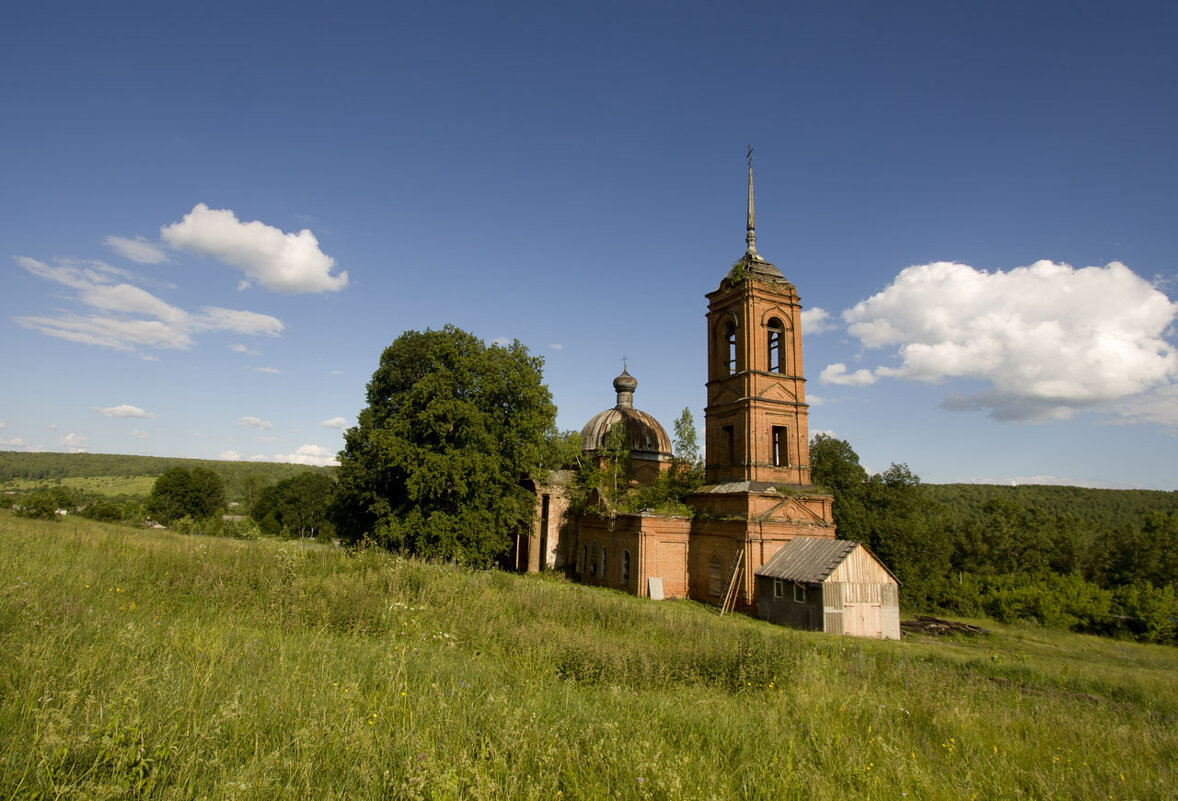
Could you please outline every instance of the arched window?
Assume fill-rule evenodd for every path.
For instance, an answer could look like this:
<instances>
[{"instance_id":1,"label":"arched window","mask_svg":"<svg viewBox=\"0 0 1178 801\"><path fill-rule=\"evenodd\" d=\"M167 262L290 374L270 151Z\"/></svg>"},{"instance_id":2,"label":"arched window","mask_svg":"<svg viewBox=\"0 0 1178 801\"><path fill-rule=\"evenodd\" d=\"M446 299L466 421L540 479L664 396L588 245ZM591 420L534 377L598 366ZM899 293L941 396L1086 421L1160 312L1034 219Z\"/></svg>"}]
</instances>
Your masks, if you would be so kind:
<instances>
[{"instance_id":1,"label":"arched window","mask_svg":"<svg viewBox=\"0 0 1178 801\"><path fill-rule=\"evenodd\" d=\"M587 563L588 551L588 546L583 544L577 566L577 571L578 575L584 575Z\"/></svg>"},{"instance_id":2,"label":"arched window","mask_svg":"<svg viewBox=\"0 0 1178 801\"><path fill-rule=\"evenodd\" d=\"M631 559L629 550L624 550L621 557L620 576L622 586L628 588L630 583L630 561Z\"/></svg>"},{"instance_id":3,"label":"arched window","mask_svg":"<svg viewBox=\"0 0 1178 801\"><path fill-rule=\"evenodd\" d=\"M768 331L768 372L783 373L785 369L784 348L784 326L781 320L775 317L769 320L767 325Z\"/></svg>"},{"instance_id":4,"label":"arched window","mask_svg":"<svg viewBox=\"0 0 1178 801\"><path fill-rule=\"evenodd\" d=\"M591 545L590 554L590 559L592 560L589 565L589 576L597 576L597 563L596 559L597 555L597 544L595 540Z\"/></svg>"},{"instance_id":5,"label":"arched window","mask_svg":"<svg viewBox=\"0 0 1178 801\"><path fill-rule=\"evenodd\" d=\"M599 576L603 579L607 578L607 555L606 550L603 546L600 553Z\"/></svg>"},{"instance_id":6,"label":"arched window","mask_svg":"<svg viewBox=\"0 0 1178 801\"><path fill-rule=\"evenodd\" d=\"M715 597L719 597L724 594L722 562L718 556L712 555L708 562L708 595Z\"/></svg>"}]
</instances>

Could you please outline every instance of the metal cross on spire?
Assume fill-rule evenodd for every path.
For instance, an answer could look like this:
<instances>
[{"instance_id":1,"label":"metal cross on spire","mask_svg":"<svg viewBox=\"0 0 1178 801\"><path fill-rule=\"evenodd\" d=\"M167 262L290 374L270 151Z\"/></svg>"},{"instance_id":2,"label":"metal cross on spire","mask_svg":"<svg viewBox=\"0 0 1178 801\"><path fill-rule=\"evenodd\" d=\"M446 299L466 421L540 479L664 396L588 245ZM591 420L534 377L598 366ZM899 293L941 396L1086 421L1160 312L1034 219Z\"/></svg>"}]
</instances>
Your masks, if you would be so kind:
<instances>
[{"instance_id":1,"label":"metal cross on spire","mask_svg":"<svg viewBox=\"0 0 1178 801\"><path fill-rule=\"evenodd\" d=\"M748 191L747 214L747 229L746 238L747 248L746 255L751 259L758 261L762 260L756 249L754 194L752 159L753 148L750 143L746 155L748 166Z\"/></svg>"}]
</instances>

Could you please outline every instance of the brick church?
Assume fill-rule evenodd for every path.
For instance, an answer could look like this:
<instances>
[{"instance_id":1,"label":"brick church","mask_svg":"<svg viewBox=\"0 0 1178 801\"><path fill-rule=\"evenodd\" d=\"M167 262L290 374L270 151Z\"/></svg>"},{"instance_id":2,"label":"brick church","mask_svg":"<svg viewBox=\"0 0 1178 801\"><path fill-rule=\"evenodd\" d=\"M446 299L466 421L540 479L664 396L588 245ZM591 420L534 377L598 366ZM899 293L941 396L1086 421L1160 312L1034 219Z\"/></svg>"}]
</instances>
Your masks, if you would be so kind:
<instances>
[{"instance_id":1,"label":"brick church","mask_svg":"<svg viewBox=\"0 0 1178 801\"><path fill-rule=\"evenodd\" d=\"M707 404L705 411L705 483L688 499L696 514L690 518L644 513L568 514L567 474L554 474L547 486L538 487L538 516L534 535L516 544L516 566L522 570L565 569L581 582L611 587L645 597L698 599L728 609L759 610L762 617L821 630L899 637L896 580L864 547L849 549L835 539L831 496L815 489L810 482L808 406L805 400L800 301L795 286L756 249L752 167L749 163L746 250L708 297ZM671 463L671 442L660 422L633 406L638 381L625 370L614 381L616 404L593 417L581 431L584 450L604 453L606 436L618 422L626 428L635 482L649 482ZM845 577L854 572L852 608L861 595L869 609L843 608L843 581L830 590L831 578ZM866 631L857 631L850 618L866 616ZM781 549L794 539L810 547ZM781 576L791 576L787 594Z\"/></svg>"}]
</instances>

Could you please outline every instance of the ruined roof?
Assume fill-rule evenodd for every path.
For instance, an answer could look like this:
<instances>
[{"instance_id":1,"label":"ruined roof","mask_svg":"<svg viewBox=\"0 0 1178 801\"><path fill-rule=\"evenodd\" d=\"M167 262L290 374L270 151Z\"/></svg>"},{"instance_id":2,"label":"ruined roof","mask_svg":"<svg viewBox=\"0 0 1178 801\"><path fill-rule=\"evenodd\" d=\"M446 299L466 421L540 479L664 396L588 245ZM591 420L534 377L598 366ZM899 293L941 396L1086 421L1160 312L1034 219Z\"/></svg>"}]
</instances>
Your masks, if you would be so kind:
<instances>
[{"instance_id":1,"label":"ruined roof","mask_svg":"<svg viewBox=\"0 0 1178 801\"><path fill-rule=\"evenodd\" d=\"M614 379L613 385L617 395L616 407L602 411L589 420L581 431L583 449L590 452L604 450L610 431L619 422L623 424L633 457L661 460L671 459L671 442L664 428L653 416L633 407L633 397L638 381L624 369L622 374Z\"/></svg>"},{"instance_id":2,"label":"ruined roof","mask_svg":"<svg viewBox=\"0 0 1178 801\"><path fill-rule=\"evenodd\" d=\"M788 284L788 281L776 266L757 255L746 252L733 266L725 277L726 281L738 281L749 278Z\"/></svg>"},{"instance_id":3,"label":"ruined roof","mask_svg":"<svg viewBox=\"0 0 1178 801\"><path fill-rule=\"evenodd\" d=\"M755 571L756 575L782 579L803 583L822 583L861 543L845 540L834 540L805 537L793 537L768 561Z\"/></svg>"}]
</instances>

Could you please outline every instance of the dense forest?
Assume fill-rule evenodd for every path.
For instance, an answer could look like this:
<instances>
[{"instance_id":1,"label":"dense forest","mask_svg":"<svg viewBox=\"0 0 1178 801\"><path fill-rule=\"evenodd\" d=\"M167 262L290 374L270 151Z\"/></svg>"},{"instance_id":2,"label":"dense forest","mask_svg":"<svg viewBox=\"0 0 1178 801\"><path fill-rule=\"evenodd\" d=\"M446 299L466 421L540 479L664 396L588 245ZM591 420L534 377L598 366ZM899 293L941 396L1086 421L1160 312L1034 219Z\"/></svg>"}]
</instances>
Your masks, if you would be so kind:
<instances>
[{"instance_id":1,"label":"dense forest","mask_svg":"<svg viewBox=\"0 0 1178 801\"><path fill-rule=\"evenodd\" d=\"M1128 522L1134 522L1153 512L1178 513L1178 491L1101 489L1048 485L1023 485L1009 486L974 484L923 484L923 491L927 497L944 505L946 512L956 521L977 518L990 501L1009 502L1021 508L1056 517L1070 517L1096 531L1112 530Z\"/></svg>"}]
</instances>

